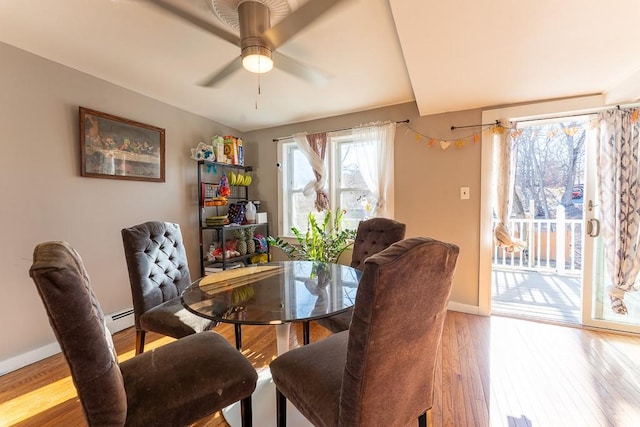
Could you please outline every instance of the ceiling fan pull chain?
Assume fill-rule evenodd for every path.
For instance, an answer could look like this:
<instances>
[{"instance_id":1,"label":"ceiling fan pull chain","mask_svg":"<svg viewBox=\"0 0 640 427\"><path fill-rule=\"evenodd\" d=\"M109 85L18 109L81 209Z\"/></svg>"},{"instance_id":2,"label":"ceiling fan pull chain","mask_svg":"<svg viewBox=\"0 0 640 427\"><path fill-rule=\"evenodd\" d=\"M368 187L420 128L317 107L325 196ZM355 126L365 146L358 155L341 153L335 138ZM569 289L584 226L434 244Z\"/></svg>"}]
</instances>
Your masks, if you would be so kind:
<instances>
[{"instance_id":1,"label":"ceiling fan pull chain","mask_svg":"<svg viewBox=\"0 0 640 427\"><path fill-rule=\"evenodd\" d=\"M260 75L258 72L257 77L257 92L255 102L255 109L258 110L258 99L261 93Z\"/></svg>"}]
</instances>

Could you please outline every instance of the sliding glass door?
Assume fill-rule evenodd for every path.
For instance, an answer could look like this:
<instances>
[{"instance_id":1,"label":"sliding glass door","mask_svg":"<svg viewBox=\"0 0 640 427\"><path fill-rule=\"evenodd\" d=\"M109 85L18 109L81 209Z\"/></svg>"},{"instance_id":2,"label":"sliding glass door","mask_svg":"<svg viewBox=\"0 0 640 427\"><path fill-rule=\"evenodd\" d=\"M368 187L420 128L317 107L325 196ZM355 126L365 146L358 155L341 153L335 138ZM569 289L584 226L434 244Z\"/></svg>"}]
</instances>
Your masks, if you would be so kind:
<instances>
[{"instance_id":1,"label":"sliding glass door","mask_svg":"<svg viewBox=\"0 0 640 427\"><path fill-rule=\"evenodd\" d=\"M588 137L586 156L586 162L585 215L585 264L583 286L583 302L582 323L589 326L612 329L630 332L640 332L640 292L625 292L623 301L626 307L626 313L616 313L613 309L611 296L616 294L611 271L605 260L605 254L613 249L611 242L607 243L604 239L603 232L603 221L612 220L615 216L611 208L611 204L603 203L598 177L603 175L599 169L604 161L598 161L599 133L597 129L597 124L594 119ZM604 197L612 197L616 199L620 196L614 192L606 192ZM638 144L637 140L628 142ZM635 245L640 243L636 240Z\"/></svg>"},{"instance_id":2,"label":"sliding glass door","mask_svg":"<svg viewBox=\"0 0 640 427\"><path fill-rule=\"evenodd\" d=\"M512 294L517 295L533 294L537 289L525 287L531 283L519 282L518 277L531 277L530 273L542 273L548 280L550 275L566 277L572 275L579 283L578 315L577 322L587 326L640 333L640 292L624 292L625 313L614 312L611 297L621 292L614 287L610 266L605 261L605 254L612 252L611 238L603 239L602 222L613 215L609 204L602 204L599 192L598 132L596 132L596 112L603 110L602 97L588 97L579 99L483 111L483 124L499 120L517 137L533 129L519 131L525 122L528 126L537 122L543 124L555 122L573 123L581 116L587 129L583 151L574 160L576 176L565 176L553 185L554 175L548 179L553 188L543 185L532 174L528 183L526 174L520 177L521 181L515 183L516 191L521 191L520 195L512 194L516 204L521 203L512 212L522 211L522 219L512 218L514 224L522 222L521 228L512 228L515 237L526 241L527 246L521 254L508 254L506 258L497 256L493 233L495 224L492 178L495 172L493 162L494 148L492 135L483 135L480 265L479 314L492 314L492 296L495 292L496 267L509 270L505 276ZM559 130L568 134L574 131L567 124ZM536 223L547 221L536 234ZM526 273L513 273L515 266ZM558 207L563 205L562 215L558 215ZM640 239L636 239L634 245L640 245ZM640 188L632 190L640 194Z\"/></svg>"}]
</instances>

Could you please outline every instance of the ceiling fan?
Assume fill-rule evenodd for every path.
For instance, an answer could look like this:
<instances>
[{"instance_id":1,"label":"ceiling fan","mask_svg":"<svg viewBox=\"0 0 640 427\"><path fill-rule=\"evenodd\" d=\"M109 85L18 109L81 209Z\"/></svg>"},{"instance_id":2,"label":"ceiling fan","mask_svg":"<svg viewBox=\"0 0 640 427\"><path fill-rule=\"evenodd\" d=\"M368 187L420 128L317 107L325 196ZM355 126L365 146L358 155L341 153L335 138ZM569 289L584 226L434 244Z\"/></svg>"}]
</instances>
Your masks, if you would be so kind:
<instances>
[{"instance_id":1,"label":"ceiling fan","mask_svg":"<svg viewBox=\"0 0 640 427\"><path fill-rule=\"evenodd\" d=\"M291 13L287 0L210 0L212 9L221 21L230 26L239 30L240 37L217 26L176 6L167 0L147 0L152 4L200 28L241 48L241 54L212 76L201 83L202 86L215 86L236 71L243 68L254 73L264 73L270 71L274 66L288 73L317 85L325 84L330 77L324 72L276 51L281 46L303 29L321 16L334 6L344 0L310 0ZM271 27L272 18L281 20Z\"/></svg>"}]
</instances>

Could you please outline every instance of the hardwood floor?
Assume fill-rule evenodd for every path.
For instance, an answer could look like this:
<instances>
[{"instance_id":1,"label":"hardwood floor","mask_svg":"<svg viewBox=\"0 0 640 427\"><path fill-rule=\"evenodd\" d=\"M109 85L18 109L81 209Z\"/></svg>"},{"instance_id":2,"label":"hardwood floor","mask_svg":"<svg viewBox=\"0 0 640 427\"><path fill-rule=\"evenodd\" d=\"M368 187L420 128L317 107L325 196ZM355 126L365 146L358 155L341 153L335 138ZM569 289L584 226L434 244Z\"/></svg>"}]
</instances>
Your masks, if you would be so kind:
<instances>
[{"instance_id":1,"label":"hardwood floor","mask_svg":"<svg viewBox=\"0 0 640 427\"><path fill-rule=\"evenodd\" d=\"M482 317L449 311L445 325L436 376L435 402L432 414L433 426L638 426L640 418L640 337L551 325L503 317ZM59 354L40 362L0 377L0 426L85 426L80 406L64 360ZM258 369L263 369L276 354L274 328L257 326L243 328L244 353ZM134 332L129 329L113 335L120 360L133 357ZM218 413L194 425L201 427L226 427L226 423ZM165 344L172 339L149 333L147 348ZM313 341L328 335L327 330L312 324L311 335ZM228 325L221 325L215 329L233 343L233 329ZM302 343L302 334L299 326L292 336L293 344ZM261 427L260 420L254 420L254 426Z\"/></svg>"}]
</instances>

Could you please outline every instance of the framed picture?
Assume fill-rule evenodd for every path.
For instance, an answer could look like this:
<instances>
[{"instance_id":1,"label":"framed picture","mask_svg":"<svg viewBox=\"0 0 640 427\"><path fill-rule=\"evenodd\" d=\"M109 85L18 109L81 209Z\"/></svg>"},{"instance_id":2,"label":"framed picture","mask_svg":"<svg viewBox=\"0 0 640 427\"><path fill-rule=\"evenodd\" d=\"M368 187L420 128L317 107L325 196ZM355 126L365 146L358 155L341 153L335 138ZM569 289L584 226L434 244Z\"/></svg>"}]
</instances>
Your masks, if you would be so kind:
<instances>
[{"instance_id":1,"label":"framed picture","mask_svg":"<svg viewBox=\"0 0 640 427\"><path fill-rule=\"evenodd\" d=\"M116 179L161 182L165 182L165 129L159 128L79 106L80 143L81 159L81 176Z\"/></svg>"}]
</instances>

